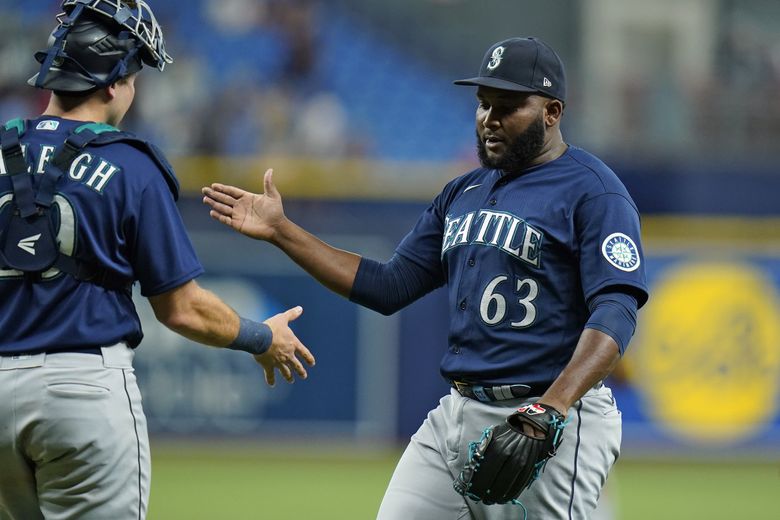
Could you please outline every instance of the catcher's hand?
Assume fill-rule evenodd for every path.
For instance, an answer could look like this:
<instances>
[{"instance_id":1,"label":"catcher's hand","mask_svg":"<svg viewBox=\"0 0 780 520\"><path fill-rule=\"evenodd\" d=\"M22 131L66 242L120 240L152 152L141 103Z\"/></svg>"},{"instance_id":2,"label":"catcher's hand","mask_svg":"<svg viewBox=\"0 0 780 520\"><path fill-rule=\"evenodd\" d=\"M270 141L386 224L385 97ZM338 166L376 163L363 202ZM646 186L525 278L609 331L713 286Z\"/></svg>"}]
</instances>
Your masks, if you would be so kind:
<instances>
[{"instance_id":1,"label":"catcher's hand","mask_svg":"<svg viewBox=\"0 0 780 520\"><path fill-rule=\"evenodd\" d=\"M563 430L566 422L561 413L547 405L537 403L523 406L508 417L505 422L485 429L480 440L470 443L469 458L459 476L455 479L453 486L457 492L474 500L489 504L502 504L514 501L539 475L550 457L554 456L561 442ZM524 434L524 425L531 425L531 429L542 433L542 437Z\"/></svg>"}]
</instances>

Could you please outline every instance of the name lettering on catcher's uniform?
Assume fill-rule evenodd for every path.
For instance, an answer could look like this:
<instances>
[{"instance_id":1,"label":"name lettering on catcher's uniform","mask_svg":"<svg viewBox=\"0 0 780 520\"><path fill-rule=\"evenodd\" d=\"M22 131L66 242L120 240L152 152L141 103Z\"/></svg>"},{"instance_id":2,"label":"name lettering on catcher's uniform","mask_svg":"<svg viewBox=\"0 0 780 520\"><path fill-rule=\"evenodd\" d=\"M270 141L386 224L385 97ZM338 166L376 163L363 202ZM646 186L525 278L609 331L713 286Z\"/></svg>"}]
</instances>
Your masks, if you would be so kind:
<instances>
[{"instance_id":1,"label":"name lettering on catcher's uniform","mask_svg":"<svg viewBox=\"0 0 780 520\"><path fill-rule=\"evenodd\" d=\"M110 179L119 169L118 167L102 159L101 160L97 167L86 182L85 184L99 193L101 193L105 185Z\"/></svg>"},{"instance_id":2,"label":"name lettering on catcher's uniform","mask_svg":"<svg viewBox=\"0 0 780 520\"><path fill-rule=\"evenodd\" d=\"M93 158L89 153L83 153L74 159L68 172L69 178L76 181L81 181L91 165Z\"/></svg>"},{"instance_id":3,"label":"name lettering on catcher's uniform","mask_svg":"<svg viewBox=\"0 0 780 520\"><path fill-rule=\"evenodd\" d=\"M95 157L89 153L85 152L77 156L66 173L67 177L71 180L81 182L88 187L101 194L106 185L116 172L121 170L116 166L100 157L97 166L93 167ZM43 174L47 163L56 155L57 147L44 145L40 147L38 158L35 165L35 173L39 174ZM0 155L0 175L7 175L6 167ZM26 158L26 146L22 145L23 152ZM91 169L91 175L87 174Z\"/></svg>"},{"instance_id":4,"label":"name lettering on catcher's uniform","mask_svg":"<svg viewBox=\"0 0 780 520\"><path fill-rule=\"evenodd\" d=\"M37 165L36 173L40 174L44 174L44 169L46 165L52 157L56 147L52 146L48 146L44 145L41 148Z\"/></svg>"},{"instance_id":5,"label":"name lettering on catcher's uniform","mask_svg":"<svg viewBox=\"0 0 780 520\"><path fill-rule=\"evenodd\" d=\"M540 265L543 234L522 219L509 213L487 210L483 209L457 217L447 216L445 220L444 233L441 252L442 256L450 249L463 245L481 245L494 247L516 258L536 267Z\"/></svg>"}]
</instances>

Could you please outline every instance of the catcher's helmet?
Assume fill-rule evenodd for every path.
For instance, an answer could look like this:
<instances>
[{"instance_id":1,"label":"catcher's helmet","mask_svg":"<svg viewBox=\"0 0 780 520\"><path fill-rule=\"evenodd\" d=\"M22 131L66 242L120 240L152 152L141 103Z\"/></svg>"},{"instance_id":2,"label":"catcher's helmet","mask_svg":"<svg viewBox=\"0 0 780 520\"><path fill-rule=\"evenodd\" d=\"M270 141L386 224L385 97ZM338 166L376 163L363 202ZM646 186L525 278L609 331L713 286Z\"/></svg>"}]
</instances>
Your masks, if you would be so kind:
<instances>
[{"instance_id":1,"label":"catcher's helmet","mask_svg":"<svg viewBox=\"0 0 780 520\"><path fill-rule=\"evenodd\" d=\"M84 93L104 87L140 70L144 62L163 71L165 64L173 61L165 50L162 30L150 8L143 0L63 0L62 5L63 12L57 18L59 24L50 36L47 49L36 53L35 58L41 65L40 71L28 81L30 85L59 92Z\"/></svg>"}]
</instances>

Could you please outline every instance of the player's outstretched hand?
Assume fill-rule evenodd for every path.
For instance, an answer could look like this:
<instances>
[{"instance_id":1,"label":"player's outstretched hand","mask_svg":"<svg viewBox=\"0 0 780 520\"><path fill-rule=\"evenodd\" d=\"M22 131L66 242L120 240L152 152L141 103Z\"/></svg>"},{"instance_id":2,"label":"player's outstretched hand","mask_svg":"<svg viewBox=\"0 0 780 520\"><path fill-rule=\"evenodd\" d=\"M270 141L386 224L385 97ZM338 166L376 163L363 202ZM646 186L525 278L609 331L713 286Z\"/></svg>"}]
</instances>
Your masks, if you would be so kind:
<instances>
[{"instance_id":1,"label":"player's outstretched hand","mask_svg":"<svg viewBox=\"0 0 780 520\"><path fill-rule=\"evenodd\" d=\"M208 187L202 188L203 202L211 208L209 216L249 237L262 240L271 241L279 224L285 220L281 196L273 183L272 175L274 170L268 169L264 176L264 194L255 194L233 186L215 183Z\"/></svg>"},{"instance_id":2,"label":"player's outstretched hand","mask_svg":"<svg viewBox=\"0 0 780 520\"><path fill-rule=\"evenodd\" d=\"M298 357L299 355L309 366L314 366L315 358L306 347L302 344L289 327L289 322L299 318L303 311L302 307L298 306L276 315L264 321L271 329L273 334L272 344L264 354L255 356L256 361L263 367L267 384L272 387L275 383L275 370L278 370L288 383L294 383L294 372L302 379L307 379L307 372Z\"/></svg>"}]
</instances>

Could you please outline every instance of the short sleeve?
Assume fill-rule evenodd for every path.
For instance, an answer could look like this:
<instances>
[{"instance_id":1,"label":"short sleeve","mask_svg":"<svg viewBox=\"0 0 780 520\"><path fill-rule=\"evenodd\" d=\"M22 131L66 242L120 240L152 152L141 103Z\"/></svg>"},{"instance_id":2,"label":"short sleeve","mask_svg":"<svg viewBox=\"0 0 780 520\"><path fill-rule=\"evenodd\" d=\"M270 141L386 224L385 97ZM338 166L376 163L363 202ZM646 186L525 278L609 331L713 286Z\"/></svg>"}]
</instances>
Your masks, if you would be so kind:
<instances>
[{"instance_id":1,"label":"short sleeve","mask_svg":"<svg viewBox=\"0 0 780 520\"><path fill-rule=\"evenodd\" d=\"M144 188L138 208L137 227L134 232L133 267L135 275L141 286L141 294L146 297L157 295L173 289L202 274L204 270L198 259L187 233L172 194L162 175L158 175Z\"/></svg>"},{"instance_id":2,"label":"short sleeve","mask_svg":"<svg viewBox=\"0 0 780 520\"><path fill-rule=\"evenodd\" d=\"M647 300L648 296L638 211L632 202L622 194L606 193L592 198L582 203L575 213L575 224L577 228L580 270L583 293L587 301L607 287L621 286L630 290L636 298L640 308Z\"/></svg>"}]
</instances>

